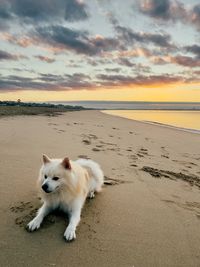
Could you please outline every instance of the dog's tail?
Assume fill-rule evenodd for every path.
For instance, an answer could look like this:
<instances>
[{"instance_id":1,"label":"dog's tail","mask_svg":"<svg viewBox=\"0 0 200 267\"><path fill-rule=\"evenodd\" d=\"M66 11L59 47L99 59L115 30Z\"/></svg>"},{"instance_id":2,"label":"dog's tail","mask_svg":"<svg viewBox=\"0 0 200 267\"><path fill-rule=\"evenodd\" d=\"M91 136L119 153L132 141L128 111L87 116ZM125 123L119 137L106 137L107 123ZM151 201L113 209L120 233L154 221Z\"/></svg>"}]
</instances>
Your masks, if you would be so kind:
<instances>
[{"instance_id":1,"label":"dog's tail","mask_svg":"<svg viewBox=\"0 0 200 267\"><path fill-rule=\"evenodd\" d=\"M83 168L87 169L89 175L93 180L94 178L95 184L95 191L99 192L100 190L101 192L101 188L104 182L104 175L102 170L99 164L91 160L85 159L78 159L76 162L82 166Z\"/></svg>"}]
</instances>

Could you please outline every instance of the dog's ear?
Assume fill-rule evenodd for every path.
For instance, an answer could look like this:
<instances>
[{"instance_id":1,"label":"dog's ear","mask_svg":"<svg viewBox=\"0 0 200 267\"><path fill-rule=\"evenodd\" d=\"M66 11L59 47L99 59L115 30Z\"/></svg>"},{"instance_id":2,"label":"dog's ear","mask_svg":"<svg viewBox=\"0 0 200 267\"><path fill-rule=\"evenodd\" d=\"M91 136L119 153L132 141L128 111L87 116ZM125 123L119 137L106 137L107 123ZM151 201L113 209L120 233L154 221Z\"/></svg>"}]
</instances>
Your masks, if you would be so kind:
<instances>
[{"instance_id":1,"label":"dog's ear","mask_svg":"<svg viewBox=\"0 0 200 267\"><path fill-rule=\"evenodd\" d=\"M45 164L50 162L51 161L49 157L47 155L43 154L43 163Z\"/></svg>"},{"instance_id":2,"label":"dog's ear","mask_svg":"<svg viewBox=\"0 0 200 267\"><path fill-rule=\"evenodd\" d=\"M71 169L71 165L69 159L70 158L65 157L62 162L62 164L61 162L62 166L66 169L70 169L69 170Z\"/></svg>"}]
</instances>

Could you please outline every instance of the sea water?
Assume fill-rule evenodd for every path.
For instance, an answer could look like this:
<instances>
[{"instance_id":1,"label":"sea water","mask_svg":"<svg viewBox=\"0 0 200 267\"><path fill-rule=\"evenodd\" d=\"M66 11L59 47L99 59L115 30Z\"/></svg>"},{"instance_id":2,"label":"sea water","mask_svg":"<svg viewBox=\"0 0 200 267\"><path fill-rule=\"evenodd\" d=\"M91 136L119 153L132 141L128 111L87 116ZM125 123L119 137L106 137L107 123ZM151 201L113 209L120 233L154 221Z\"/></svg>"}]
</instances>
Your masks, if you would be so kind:
<instances>
[{"instance_id":1,"label":"sea water","mask_svg":"<svg viewBox=\"0 0 200 267\"><path fill-rule=\"evenodd\" d=\"M165 125L173 126L185 129L192 130L196 131L200 133L200 111L186 111L180 110L176 111L168 110L106 110L102 112L109 114L117 116L124 117L129 119L136 120L153 123L159 123Z\"/></svg>"}]
</instances>

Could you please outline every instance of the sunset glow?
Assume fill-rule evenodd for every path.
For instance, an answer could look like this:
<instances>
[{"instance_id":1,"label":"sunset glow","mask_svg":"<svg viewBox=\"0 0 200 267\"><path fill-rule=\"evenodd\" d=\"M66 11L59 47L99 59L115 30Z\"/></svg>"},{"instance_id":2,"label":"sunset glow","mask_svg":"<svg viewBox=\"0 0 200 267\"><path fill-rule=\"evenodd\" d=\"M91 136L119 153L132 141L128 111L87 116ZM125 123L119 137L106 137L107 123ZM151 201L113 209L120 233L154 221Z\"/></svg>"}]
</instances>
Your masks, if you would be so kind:
<instances>
[{"instance_id":1,"label":"sunset glow","mask_svg":"<svg viewBox=\"0 0 200 267\"><path fill-rule=\"evenodd\" d=\"M198 0L187 1L183 0L176 1L168 0L159 1L155 0L100 1L84 0L86 1L70 0L27 1L10 0L0 2L0 51L0 100L15 100L19 98L23 101L47 101L94 100L149 101L188 101L195 102L200 101L200 48L199 44L200 22L200 5Z\"/></svg>"}]
</instances>

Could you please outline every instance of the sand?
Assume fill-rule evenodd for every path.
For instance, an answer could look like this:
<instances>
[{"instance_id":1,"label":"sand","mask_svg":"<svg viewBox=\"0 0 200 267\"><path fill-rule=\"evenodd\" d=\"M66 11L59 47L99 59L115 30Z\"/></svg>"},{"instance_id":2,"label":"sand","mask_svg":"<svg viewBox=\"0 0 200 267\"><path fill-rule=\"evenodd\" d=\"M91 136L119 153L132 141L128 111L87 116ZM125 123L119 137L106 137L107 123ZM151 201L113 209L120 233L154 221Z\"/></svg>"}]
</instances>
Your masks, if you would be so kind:
<instances>
[{"instance_id":1,"label":"sand","mask_svg":"<svg viewBox=\"0 0 200 267\"><path fill-rule=\"evenodd\" d=\"M200 135L179 130L167 128L157 125L152 125L104 114L99 111L82 111L66 113L57 117L35 116L5 117L0 119L0 248L0 266L81 266L158 267L172 266L189 267L200 266L200 191L199 187L200 171L199 165L200 159ZM29 234L24 228L27 222L32 218L40 204L36 188L36 181L43 152L52 157L61 157L68 156L72 159L79 157L88 157L99 162L105 172L106 182L103 192L97 195L95 199L87 201L82 212L82 218L77 231L77 239L71 243L64 242L63 235L67 222L64 214L53 214L47 217L39 231Z\"/></svg>"}]
</instances>

